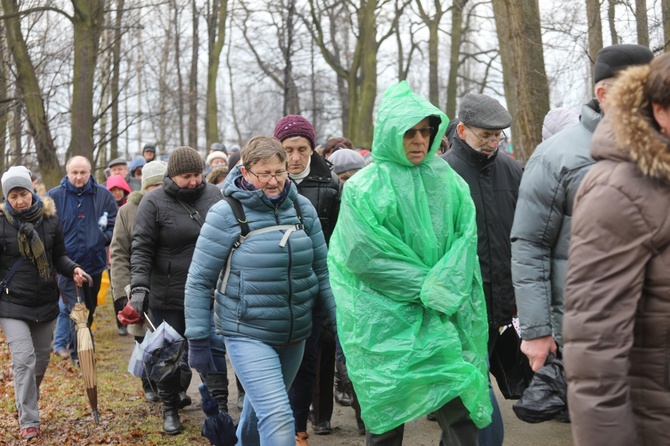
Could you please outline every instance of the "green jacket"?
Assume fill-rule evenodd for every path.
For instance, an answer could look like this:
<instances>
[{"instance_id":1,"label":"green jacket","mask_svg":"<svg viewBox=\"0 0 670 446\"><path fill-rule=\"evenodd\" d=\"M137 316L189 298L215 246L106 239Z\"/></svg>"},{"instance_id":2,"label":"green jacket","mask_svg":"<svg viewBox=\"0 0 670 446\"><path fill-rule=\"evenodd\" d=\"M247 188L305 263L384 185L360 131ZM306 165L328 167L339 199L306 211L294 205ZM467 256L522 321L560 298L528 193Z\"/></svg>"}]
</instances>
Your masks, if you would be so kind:
<instances>
[{"instance_id":1,"label":"green jacket","mask_svg":"<svg viewBox=\"0 0 670 446\"><path fill-rule=\"evenodd\" d=\"M478 428L490 423L492 409L488 392L487 349L488 330L486 309L477 254L477 233L474 205L467 185L445 161L435 155L448 123L447 116L423 98L410 91L405 81L386 90L380 105L374 136L372 155L374 162L353 176L345 185L338 222L331 240L328 261L331 284L337 305L338 334L346 357L349 374L361 403L363 420L372 433L382 433L437 409L456 397L460 397ZM416 166L406 159L403 144L404 132L428 116L435 130L426 160Z\"/></svg>"}]
</instances>

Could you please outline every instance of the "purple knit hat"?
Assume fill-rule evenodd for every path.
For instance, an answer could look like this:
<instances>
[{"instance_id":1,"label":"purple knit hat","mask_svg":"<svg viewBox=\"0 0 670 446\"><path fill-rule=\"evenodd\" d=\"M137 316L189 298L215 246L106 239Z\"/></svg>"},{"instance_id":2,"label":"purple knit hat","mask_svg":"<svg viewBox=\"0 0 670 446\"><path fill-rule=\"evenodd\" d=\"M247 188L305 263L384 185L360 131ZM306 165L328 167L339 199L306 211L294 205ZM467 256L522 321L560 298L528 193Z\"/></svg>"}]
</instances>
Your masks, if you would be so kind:
<instances>
[{"instance_id":1,"label":"purple knit hat","mask_svg":"<svg viewBox=\"0 0 670 446\"><path fill-rule=\"evenodd\" d=\"M283 141L288 138L295 137L303 137L308 140L312 149L315 149L315 132L313 127L307 119L299 115L288 115L278 121L274 130L274 137L281 141Z\"/></svg>"}]
</instances>

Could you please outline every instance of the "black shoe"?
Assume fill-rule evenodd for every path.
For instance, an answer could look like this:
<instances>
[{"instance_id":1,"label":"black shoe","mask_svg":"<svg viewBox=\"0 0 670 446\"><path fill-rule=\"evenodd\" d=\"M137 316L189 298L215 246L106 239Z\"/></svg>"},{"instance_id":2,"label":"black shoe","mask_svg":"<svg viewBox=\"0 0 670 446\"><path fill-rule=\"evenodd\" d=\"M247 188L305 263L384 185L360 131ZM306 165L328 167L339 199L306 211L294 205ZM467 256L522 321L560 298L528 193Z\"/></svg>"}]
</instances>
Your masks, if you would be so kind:
<instances>
[{"instance_id":1,"label":"black shoe","mask_svg":"<svg viewBox=\"0 0 670 446\"><path fill-rule=\"evenodd\" d=\"M437 419L434 413L432 412L428 414L427 415L427 420L432 421L437 421Z\"/></svg>"},{"instance_id":2,"label":"black shoe","mask_svg":"<svg viewBox=\"0 0 670 446\"><path fill-rule=\"evenodd\" d=\"M152 390L147 390L149 391L145 391L145 398L148 402L155 403L160 401L158 394Z\"/></svg>"},{"instance_id":3,"label":"black shoe","mask_svg":"<svg viewBox=\"0 0 670 446\"><path fill-rule=\"evenodd\" d=\"M191 397L187 395L188 394L184 391L180 391L179 394L180 401L179 403L179 407L180 409L191 405L192 403Z\"/></svg>"},{"instance_id":4,"label":"black shoe","mask_svg":"<svg viewBox=\"0 0 670 446\"><path fill-rule=\"evenodd\" d=\"M241 411L243 409L245 393L239 393L237 398L237 402L236 405L237 409Z\"/></svg>"},{"instance_id":5,"label":"black shoe","mask_svg":"<svg viewBox=\"0 0 670 446\"><path fill-rule=\"evenodd\" d=\"M121 325L118 329L118 335L121 336L126 336L128 335L128 331L126 326Z\"/></svg>"},{"instance_id":6,"label":"black shoe","mask_svg":"<svg viewBox=\"0 0 670 446\"><path fill-rule=\"evenodd\" d=\"M177 435L181 433L183 429L183 426L180 422L177 410L165 410L163 413L163 419L164 421L163 426L163 430L169 435Z\"/></svg>"},{"instance_id":7,"label":"black shoe","mask_svg":"<svg viewBox=\"0 0 670 446\"><path fill-rule=\"evenodd\" d=\"M564 423L571 423L570 415L568 410L566 409L562 411L559 414L554 417L554 420Z\"/></svg>"},{"instance_id":8,"label":"black shoe","mask_svg":"<svg viewBox=\"0 0 670 446\"><path fill-rule=\"evenodd\" d=\"M70 361L70 363L74 366L79 368L80 366L80 362L78 358L71 358Z\"/></svg>"},{"instance_id":9,"label":"black shoe","mask_svg":"<svg viewBox=\"0 0 670 446\"><path fill-rule=\"evenodd\" d=\"M332 433L332 429L331 426L330 421L326 421L319 423L314 429L314 433L318 435L328 435Z\"/></svg>"},{"instance_id":10,"label":"black shoe","mask_svg":"<svg viewBox=\"0 0 670 446\"><path fill-rule=\"evenodd\" d=\"M347 407L351 405L351 401L349 397L344 390L336 389L334 396L335 400L339 405Z\"/></svg>"}]
</instances>

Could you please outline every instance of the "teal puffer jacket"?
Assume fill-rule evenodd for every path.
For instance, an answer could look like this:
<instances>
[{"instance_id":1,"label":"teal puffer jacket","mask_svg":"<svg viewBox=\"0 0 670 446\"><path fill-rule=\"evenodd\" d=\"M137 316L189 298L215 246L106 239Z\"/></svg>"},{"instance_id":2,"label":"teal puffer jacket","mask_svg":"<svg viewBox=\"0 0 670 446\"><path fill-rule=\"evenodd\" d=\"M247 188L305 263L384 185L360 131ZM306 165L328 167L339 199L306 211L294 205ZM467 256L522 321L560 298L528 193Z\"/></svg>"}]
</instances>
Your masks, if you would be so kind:
<instances>
[{"instance_id":1,"label":"teal puffer jacket","mask_svg":"<svg viewBox=\"0 0 670 446\"><path fill-rule=\"evenodd\" d=\"M240 227L229 204L225 201L218 202L210 209L196 245L187 280L185 299L186 337L190 339L204 339L209 337L211 309L210 290L216 286L214 311L217 330L225 336L246 336L274 345L285 345L305 339L310 335L312 320L312 309L318 298L334 319L334 301L330 287L326 262L327 249L318 216L309 200L299 195L293 182L287 185L290 189L287 198L276 206L260 191L250 191L239 188L235 180L241 175L237 167L228 177L223 187L224 195L234 197L242 203L250 231L275 225L298 224L299 220L293 202L297 200L303 216L304 228L291 233L285 246L279 246L286 230L278 230L249 236L232 254L230 276L225 290L221 290L221 277L230 251L240 235Z\"/></svg>"}]
</instances>

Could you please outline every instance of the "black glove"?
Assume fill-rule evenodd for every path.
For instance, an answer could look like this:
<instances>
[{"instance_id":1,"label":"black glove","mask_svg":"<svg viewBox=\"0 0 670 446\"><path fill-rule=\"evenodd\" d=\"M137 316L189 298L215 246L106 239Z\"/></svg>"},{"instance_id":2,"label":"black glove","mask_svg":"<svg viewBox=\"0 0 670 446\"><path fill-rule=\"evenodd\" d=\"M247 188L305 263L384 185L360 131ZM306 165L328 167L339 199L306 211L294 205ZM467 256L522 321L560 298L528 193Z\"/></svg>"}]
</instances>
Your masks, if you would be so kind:
<instances>
[{"instance_id":1,"label":"black glove","mask_svg":"<svg viewBox=\"0 0 670 446\"><path fill-rule=\"evenodd\" d=\"M148 297L148 289L140 287L132 289L130 303L134 310L141 316L145 313L148 307L149 300Z\"/></svg>"},{"instance_id":2,"label":"black glove","mask_svg":"<svg viewBox=\"0 0 670 446\"><path fill-rule=\"evenodd\" d=\"M128 298L124 296L116 300L117 303L118 301L118 306L122 308L123 308L127 305L128 301Z\"/></svg>"}]
</instances>

